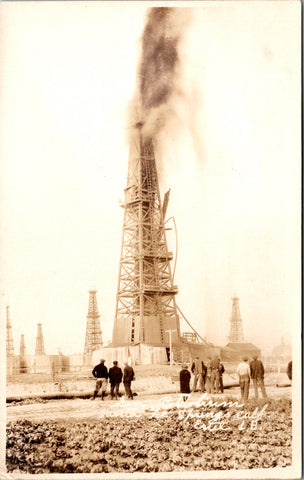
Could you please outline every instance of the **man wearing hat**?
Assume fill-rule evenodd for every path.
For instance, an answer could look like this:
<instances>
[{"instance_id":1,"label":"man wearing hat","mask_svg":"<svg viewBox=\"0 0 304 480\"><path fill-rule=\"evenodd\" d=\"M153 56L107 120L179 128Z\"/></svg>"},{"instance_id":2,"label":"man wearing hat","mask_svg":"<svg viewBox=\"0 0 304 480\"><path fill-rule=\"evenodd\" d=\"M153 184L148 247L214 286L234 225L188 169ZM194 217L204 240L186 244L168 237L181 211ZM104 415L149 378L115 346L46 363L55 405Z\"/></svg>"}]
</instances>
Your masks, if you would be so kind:
<instances>
[{"instance_id":1,"label":"man wearing hat","mask_svg":"<svg viewBox=\"0 0 304 480\"><path fill-rule=\"evenodd\" d=\"M220 363L219 368L219 389L221 393L224 393L223 376L223 374L225 371L224 365L221 363L220 358L218 359Z\"/></svg>"},{"instance_id":2,"label":"man wearing hat","mask_svg":"<svg viewBox=\"0 0 304 480\"><path fill-rule=\"evenodd\" d=\"M117 361L113 361L113 365L114 366L109 369L109 379L111 387L111 398L113 401L114 397L114 389L115 391L115 398L117 401L119 394L119 386L122 380L122 375L123 377L122 371L120 367L118 367L118 363Z\"/></svg>"},{"instance_id":3,"label":"man wearing hat","mask_svg":"<svg viewBox=\"0 0 304 480\"><path fill-rule=\"evenodd\" d=\"M104 400L104 397L106 392L108 380L108 371L106 366L104 365L105 361L104 359L100 359L100 363L93 368L92 372L93 376L97 379L95 388L92 399L91 400L95 399L97 395L99 390L101 389L101 399Z\"/></svg>"},{"instance_id":4,"label":"man wearing hat","mask_svg":"<svg viewBox=\"0 0 304 480\"><path fill-rule=\"evenodd\" d=\"M191 368L191 372L192 372L194 376L193 389L193 393L194 391L195 393L197 384L199 384L199 386L200 392L204 392L205 388L203 376L203 371L204 365L202 361L200 360L198 356L194 357L193 362Z\"/></svg>"},{"instance_id":5,"label":"man wearing hat","mask_svg":"<svg viewBox=\"0 0 304 480\"><path fill-rule=\"evenodd\" d=\"M215 393L218 394L219 392L219 378L220 374L219 373L220 365L220 361L217 356L214 356L210 363L211 375L211 380L210 378L211 386L211 393Z\"/></svg>"},{"instance_id":6,"label":"man wearing hat","mask_svg":"<svg viewBox=\"0 0 304 480\"><path fill-rule=\"evenodd\" d=\"M183 365L179 375L180 379L180 391L182 395L183 393L183 400L186 401L190 393L190 384L191 374L188 369L188 368L187 364Z\"/></svg>"},{"instance_id":7,"label":"man wearing hat","mask_svg":"<svg viewBox=\"0 0 304 480\"><path fill-rule=\"evenodd\" d=\"M133 393L131 388L131 384L134 379L135 381L135 376L133 368L129 365L127 361L125 361L124 364L123 381L125 390L125 394L127 398L133 400Z\"/></svg>"},{"instance_id":8,"label":"man wearing hat","mask_svg":"<svg viewBox=\"0 0 304 480\"><path fill-rule=\"evenodd\" d=\"M250 362L250 372L255 392L255 398L258 399L258 387L260 387L263 396L266 400L267 396L266 391L264 383L264 367L262 361L258 360L258 356L254 354L253 359L254 360Z\"/></svg>"},{"instance_id":9,"label":"man wearing hat","mask_svg":"<svg viewBox=\"0 0 304 480\"><path fill-rule=\"evenodd\" d=\"M250 374L250 368L248 362L248 358L249 357L245 356L242 358L242 362L238 365L237 369L237 373L239 377L239 382L241 393L241 399L247 401L248 399L249 394Z\"/></svg>"},{"instance_id":10,"label":"man wearing hat","mask_svg":"<svg viewBox=\"0 0 304 480\"><path fill-rule=\"evenodd\" d=\"M207 360L206 367L205 384L206 391L207 393L211 393L211 358L209 355Z\"/></svg>"}]
</instances>

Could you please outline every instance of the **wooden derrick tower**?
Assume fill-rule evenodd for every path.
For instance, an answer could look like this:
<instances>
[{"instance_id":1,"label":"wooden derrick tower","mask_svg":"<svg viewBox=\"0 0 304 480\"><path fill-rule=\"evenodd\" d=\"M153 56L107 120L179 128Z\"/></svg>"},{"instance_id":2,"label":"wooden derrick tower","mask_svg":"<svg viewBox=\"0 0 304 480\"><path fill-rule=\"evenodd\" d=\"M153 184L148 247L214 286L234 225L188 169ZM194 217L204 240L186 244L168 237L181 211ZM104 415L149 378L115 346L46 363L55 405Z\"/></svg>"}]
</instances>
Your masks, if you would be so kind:
<instances>
[{"instance_id":1,"label":"wooden derrick tower","mask_svg":"<svg viewBox=\"0 0 304 480\"><path fill-rule=\"evenodd\" d=\"M231 324L230 331L230 336L229 338L231 343L244 343L244 337L242 325L242 321L240 311L239 302L239 298L235 296L235 297L232 298L233 303L232 308L232 313L230 319Z\"/></svg>"},{"instance_id":2,"label":"wooden derrick tower","mask_svg":"<svg viewBox=\"0 0 304 480\"><path fill-rule=\"evenodd\" d=\"M101 348L103 344L102 339L102 334L100 326L100 316L98 312L97 299L96 294L98 290L92 289L89 292L89 302L87 320L85 341L84 354L91 354L92 352Z\"/></svg>"},{"instance_id":3,"label":"wooden derrick tower","mask_svg":"<svg viewBox=\"0 0 304 480\"><path fill-rule=\"evenodd\" d=\"M6 355L9 356L13 356L14 354L13 338L12 333L12 327L11 323L10 318L9 306L6 306Z\"/></svg>"},{"instance_id":4,"label":"wooden derrick tower","mask_svg":"<svg viewBox=\"0 0 304 480\"><path fill-rule=\"evenodd\" d=\"M20 341L19 360L19 369L20 373L24 374L27 373L28 368L27 370L26 354L26 350L25 343L24 334L21 334Z\"/></svg>"},{"instance_id":5,"label":"wooden derrick tower","mask_svg":"<svg viewBox=\"0 0 304 480\"><path fill-rule=\"evenodd\" d=\"M20 347L19 356L21 357L25 357L26 353L26 349L25 344L24 334L21 334L20 341Z\"/></svg>"},{"instance_id":6,"label":"wooden derrick tower","mask_svg":"<svg viewBox=\"0 0 304 480\"><path fill-rule=\"evenodd\" d=\"M45 355L44 340L42 332L42 325L43 324L39 323L37 325L37 335L36 340L35 355Z\"/></svg>"},{"instance_id":7,"label":"wooden derrick tower","mask_svg":"<svg viewBox=\"0 0 304 480\"><path fill-rule=\"evenodd\" d=\"M170 263L173 257L172 253L168 251L165 230L152 137L145 137L142 133L142 124L137 124L132 137L128 167L128 178L125 194L123 230L118 285L113 333L113 346L134 344L140 342L156 346L169 346L169 329L173 333L172 338L173 342L180 337L180 328L175 299L177 287L173 284Z\"/></svg>"}]
</instances>

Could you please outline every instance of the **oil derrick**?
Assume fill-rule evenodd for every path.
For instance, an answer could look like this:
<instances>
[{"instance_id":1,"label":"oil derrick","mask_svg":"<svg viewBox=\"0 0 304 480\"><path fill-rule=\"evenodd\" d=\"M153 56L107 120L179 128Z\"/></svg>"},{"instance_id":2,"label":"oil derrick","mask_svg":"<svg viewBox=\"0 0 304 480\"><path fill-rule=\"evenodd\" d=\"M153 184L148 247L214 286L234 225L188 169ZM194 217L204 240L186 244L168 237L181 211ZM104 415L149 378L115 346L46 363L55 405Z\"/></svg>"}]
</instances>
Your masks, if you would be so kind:
<instances>
[{"instance_id":1,"label":"oil derrick","mask_svg":"<svg viewBox=\"0 0 304 480\"><path fill-rule=\"evenodd\" d=\"M231 324L230 331L230 336L229 338L231 343L243 343L244 341L244 336L243 332L241 314L240 316L239 298L235 296L235 297L232 298L233 303L232 308L232 313L230 319Z\"/></svg>"},{"instance_id":2,"label":"oil derrick","mask_svg":"<svg viewBox=\"0 0 304 480\"><path fill-rule=\"evenodd\" d=\"M6 306L6 355L9 356L13 356L14 354L13 338L12 333L12 327L11 323L10 318L9 306Z\"/></svg>"},{"instance_id":3,"label":"oil derrick","mask_svg":"<svg viewBox=\"0 0 304 480\"><path fill-rule=\"evenodd\" d=\"M44 341L42 331L42 325L43 324L39 323L37 325L37 335L36 340L35 355L45 355Z\"/></svg>"},{"instance_id":4,"label":"oil derrick","mask_svg":"<svg viewBox=\"0 0 304 480\"><path fill-rule=\"evenodd\" d=\"M21 334L20 343L20 354L19 352L20 357L24 357L26 354L26 349L25 345L24 334Z\"/></svg>"},{"instance_id":5,"label":"oil derrick","mask_svg":"<svg viewBox=\"0 0 304 480\"><path fill-rule=\"evenodd\" d=\"M152 138L142 136L142 124L137 124L131 144L128 166L128 179L125 191L123 231L115 315L112 342L113 346L134 344L140 342L156 346L169 346L169 329L173 333L172 337L173 343L180 335L180 328L175 299L177 287L173 285L170 263L173 257L172 253L168 251L165 233L164 216L161 203L157 172Z\"/></svg>"},{"instance_id":6,"label":"oil derrick","mask_svg":"<svg viewBox=\"0 0 304 480\"><path fill-rule=\"evenodd\" d=\"M84 354L91 354L92 352L101 348L103 344L102 339L102 334L100 326L100 316L98 313L97 299L96 296L97 290L93 289L89 291L89 303L87 319L86 332L85 343Z\"/></svg>"},{"instance_id":7,"label":"oil derrick","mask_svg":"<svg viewBox=\"0 0 304 480\"><path fill-rule=\"evenodd\" d=\"M19 359L19 363L20 373L27 373L27 369L26 354L25 342L24 338L24 334L21 334L20 343Z\"/></svg>"}]
</instances>

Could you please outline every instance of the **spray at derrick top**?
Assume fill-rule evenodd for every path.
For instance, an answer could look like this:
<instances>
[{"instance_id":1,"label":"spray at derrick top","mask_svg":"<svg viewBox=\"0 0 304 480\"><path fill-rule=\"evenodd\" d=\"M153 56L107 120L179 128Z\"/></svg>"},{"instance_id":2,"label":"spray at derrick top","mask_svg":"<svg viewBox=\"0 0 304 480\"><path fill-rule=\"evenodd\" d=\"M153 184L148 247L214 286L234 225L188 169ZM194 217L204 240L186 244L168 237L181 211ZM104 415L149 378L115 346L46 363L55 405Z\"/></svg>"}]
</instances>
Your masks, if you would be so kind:
<instances>
[{"instance_id":1,"label":"spray at derrick top","mask_svg":"<svg viewBox=\"0 0 304 480\"><path fill-rule=\"evenodd\" d=\"M131 105L131 123L141 130L142 135L156 140L159 132L167 125L170 118L175 115L174 99L181 95L181 89L179 84L180 62L178 48L182 37L183 25L188 17L185 13L188 9L166 8L161 7L149 9L145 28L142 37L142 52L137 74L138 78L135 95Z\"/></svg>"}]
</instances>

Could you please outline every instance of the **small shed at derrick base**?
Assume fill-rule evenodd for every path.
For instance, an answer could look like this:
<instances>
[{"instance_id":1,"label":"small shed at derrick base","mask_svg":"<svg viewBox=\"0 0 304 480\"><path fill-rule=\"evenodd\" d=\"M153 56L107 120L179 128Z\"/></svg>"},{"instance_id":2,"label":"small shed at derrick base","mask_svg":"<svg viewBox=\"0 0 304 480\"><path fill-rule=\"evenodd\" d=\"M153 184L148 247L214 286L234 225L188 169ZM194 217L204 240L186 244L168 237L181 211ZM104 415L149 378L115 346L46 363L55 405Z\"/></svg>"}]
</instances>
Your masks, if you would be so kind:
<instances>
[{"instance_id":1,"label":"small shed at derrick base","mask_svg":"<svg viewBox=\"0 0 304 480\"><path fill-rule=\"evenodd\" d=\"M179 342L172 345L173 355L173 361L180 364L184 363L188 363L192 362L193 358L197 357L202 361L206 362L208 358L216 356L220 357L220 348L215 346L210 343L192 342L180 337Z\"/></svg>"},{"instance_id":2,"label":"small shed at derrick base","mask_svg":"<svg viewBox=\"0 0 304 480\"><path fill-rule=\"evenodd\" d=\"M260 356L261 350L252 343L228 343L225 347L221 348L221 357L222 361L229 362L234 362L241 361L243 356L247 356L249 360L255 355Z\"/></svg>"}]
</instances>

